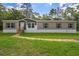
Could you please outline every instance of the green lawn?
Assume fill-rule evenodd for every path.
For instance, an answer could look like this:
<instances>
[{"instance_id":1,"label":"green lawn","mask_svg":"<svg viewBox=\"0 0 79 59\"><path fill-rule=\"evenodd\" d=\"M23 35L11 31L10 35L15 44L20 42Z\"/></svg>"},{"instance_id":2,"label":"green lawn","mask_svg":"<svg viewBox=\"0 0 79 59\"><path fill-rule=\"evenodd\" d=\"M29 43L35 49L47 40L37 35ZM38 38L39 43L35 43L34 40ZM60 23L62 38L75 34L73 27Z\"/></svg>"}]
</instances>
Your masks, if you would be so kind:
<instances>
[{"instance_id":1,"label":"green lawn","mask_svg":"<svg viewBox=\"0 0 79 59\"><path fill-rule=\"evenodd\" d=\"M39 34L35 33L28 33L26 34L26 33L22 35L25 36L37 38L49 38L50 39L54 38L57 39L55 38L60 39L79 39L79 33L37 33Z\"/></svg>"},{"instance_id":2,"label":"green lawn","mask_svg":"<svg viewBox=\"0 0 79 59\"><path fill-rule=\"evenodd\" d=\"M77 42L56 42L48 41L34 40L21 39L10 37L15 34L10 34L0 33L0 55L9 55L9 56L13 55L17 55L21 56L19 55L24 56L24 55L27 56L33 56L31 55L39 56L37 55L41 56L45 56L43 55L47 56L45 55L50 56L48 55L53 56L71 56L69 55L74 56L76 56L74 55L79 56L79 43ZM28 34L23 34L23 36L35 37L39 37L43 38L41 37L46 38L77 38L78 40L79 33L73 34L68 34L62 33L64 34L58 34L60 33L57 34L53 33L55 34L50 33L52 34L48 33L49 34L45 33L37 33L39 34L33 33L26 33Z\"/></svg>"}]
</instances>

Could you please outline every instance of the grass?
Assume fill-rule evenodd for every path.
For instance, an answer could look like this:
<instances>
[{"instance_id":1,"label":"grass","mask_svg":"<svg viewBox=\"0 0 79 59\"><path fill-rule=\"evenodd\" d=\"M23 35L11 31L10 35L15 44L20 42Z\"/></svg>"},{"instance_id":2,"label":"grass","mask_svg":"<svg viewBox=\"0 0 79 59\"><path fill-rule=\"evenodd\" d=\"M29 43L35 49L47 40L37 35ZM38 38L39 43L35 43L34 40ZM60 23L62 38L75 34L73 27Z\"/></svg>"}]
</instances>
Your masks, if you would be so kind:
<instances>
[{"instance_id":1,"label":"grass","mask_svg":"<svg viewBox=\"0 0 79 59\"><path fill-rule=\"evenodd\" d=\"M25 36L37 38L43 38L54 39L52 38L59 39L79 39L79 33L37 33L39 34L35 33L28 33L26 34L26 33L22 35Z\"/></svg>"},{"instance_id":2,"label":"grass","mask_svg":"<svg viewBox=\"0 0 79 59\"><path fill-rule=\"evenodd\" d=\"M4 33L0 33L0 55L1 55L5 56L3 55L7 56L5 55L10 56L79 56L79 43L77 42L58 42L44 41L38 40L40 41L36 40L32 40L22 39L10 37L13 35L15 34L13 34L7 33L9 34ZM51 38L55 38L57 35L57 38L62 38L63 35L63 38L78 38L79 33L73 34L66 34L64 33L65 34L60 34L60 36L58 32L58 34L53 33L55 34L50 33L52 34L48 33L50 34L44 33L38 33L40 34L32 33L27 34L29 33L25 34L23 34L24 36L35 37ZM51 36L55 35L54 36L54 37ZM42 37L45 36L47 37Z\"/></svg>"}]
</instances>

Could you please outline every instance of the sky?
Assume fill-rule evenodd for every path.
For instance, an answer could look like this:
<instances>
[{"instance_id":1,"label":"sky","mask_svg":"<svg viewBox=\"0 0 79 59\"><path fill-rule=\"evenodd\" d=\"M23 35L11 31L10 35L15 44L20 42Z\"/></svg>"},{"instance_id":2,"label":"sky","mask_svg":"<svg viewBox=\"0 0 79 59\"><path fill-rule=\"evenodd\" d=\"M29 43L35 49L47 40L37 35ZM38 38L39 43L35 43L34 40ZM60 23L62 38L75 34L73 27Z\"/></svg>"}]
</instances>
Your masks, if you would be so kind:
<instances>
[{"instance_id":1,"label":"sky","mask_svg":"<svg viewBox=\"0 0 79 59\"><path fill-rule=\"evenodd\" d=\"M33 12L36 12L40 14L40 15L47 14L49 13L50 9L54 8L55 9L56 9L61 6L60 5L59 3L51 3L53 4L45 3L33 3L31 4L32 6ZM15 7L13 8L17 7L17 3L5 3L4 6L6 6L8 8L12 8Z\"/></svg>"}]
</instances>

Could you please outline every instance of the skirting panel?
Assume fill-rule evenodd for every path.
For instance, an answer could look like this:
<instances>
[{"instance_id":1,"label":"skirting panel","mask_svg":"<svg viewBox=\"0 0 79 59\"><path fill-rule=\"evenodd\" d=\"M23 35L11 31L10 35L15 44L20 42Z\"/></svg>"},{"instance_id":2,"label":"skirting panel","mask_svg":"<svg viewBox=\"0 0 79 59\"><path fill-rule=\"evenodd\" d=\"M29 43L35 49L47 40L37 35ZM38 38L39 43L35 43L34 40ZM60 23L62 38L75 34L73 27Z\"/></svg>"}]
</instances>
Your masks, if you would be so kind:
<instances>
[{"instance_id":1,"label":"skirting panel","mask_svg":"<svg viewBox=\"0 0 79 59\"><path fill-rule=\"evenodd\" d=\"M10 30L3 30L4 33L16 33L16 30L12 30L14 29Z\"/></svg>"},{"instance_id":2,"label":"skirting panel","mask_svg":"<svg viewBox=\"0 0 79 59\"><path fill-rule=\"evenodd\" d=\"M76 30L74 29L60 29L62 30L58 29L53 29L55 30L25 30L25 32L30 32L34 33L32 32L37 33L43 32L46 33L76 33ZM6 29L2 31L5 33L16 33L16 30L11 29L13 30L6 30Z\"/></svg>"},{"instance_id":3,"label":"skirting panel","mask_svg":"<svg viewBox=\"0 0 79 59\"><path fill-rule=\"evenodd\" d=\"M76 30L72 29L56 29L52 30L25 30L25 32L43 32L56 33L76 33Z\"/></svg>"}]
</instances>

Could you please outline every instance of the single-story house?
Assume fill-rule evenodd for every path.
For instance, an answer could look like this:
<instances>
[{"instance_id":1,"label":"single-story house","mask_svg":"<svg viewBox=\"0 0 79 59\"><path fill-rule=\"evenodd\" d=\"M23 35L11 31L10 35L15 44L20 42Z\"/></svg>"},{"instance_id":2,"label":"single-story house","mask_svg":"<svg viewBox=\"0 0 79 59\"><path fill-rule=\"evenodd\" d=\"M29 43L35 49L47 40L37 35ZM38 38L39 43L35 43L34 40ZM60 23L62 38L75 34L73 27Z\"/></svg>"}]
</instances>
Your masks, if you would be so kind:
<instances>
[{"instance_id":1,"label":"single-story house","mask_svg":"<svg viewBox=\"0 0 79 59\"><path fill-rule=\"evenodd\" d=\"M24 30L24 32L45 32L54 33L58 32L67 33L75 33L76 31L76 21L70 20L38 20L28 19L24 18L26 19L16 20L3 20L3 32L8 33L16 33L17 32L17 28L21 29L19 30Z\"/></svg>"}]
</instances>

